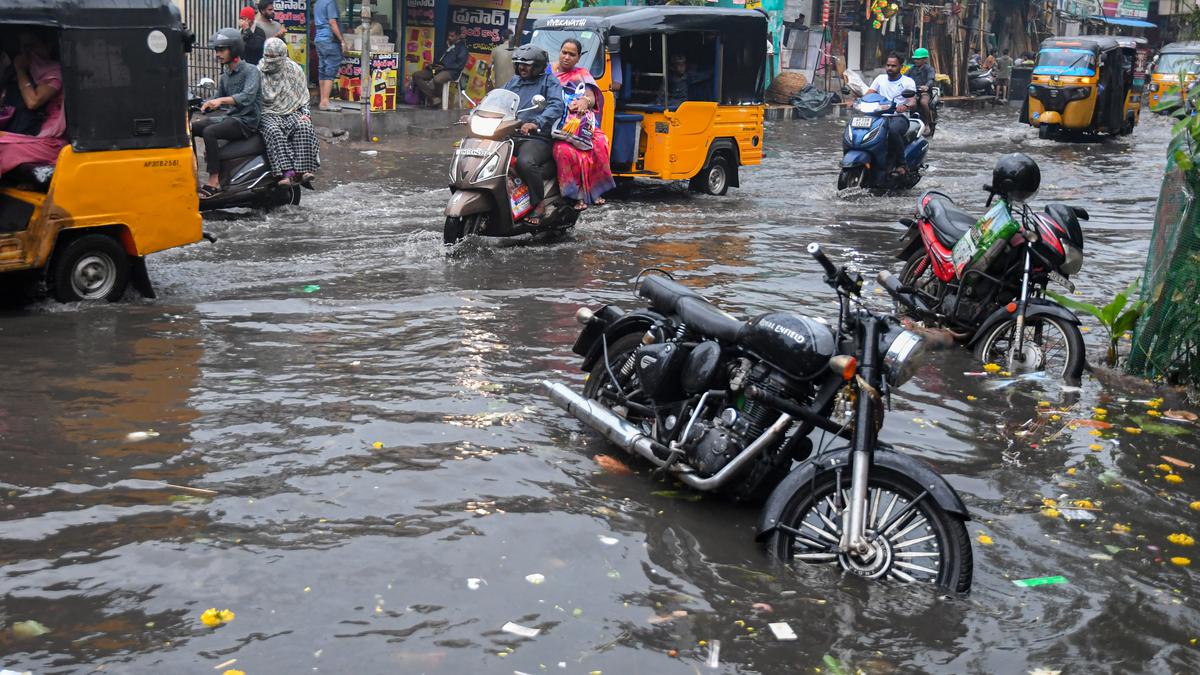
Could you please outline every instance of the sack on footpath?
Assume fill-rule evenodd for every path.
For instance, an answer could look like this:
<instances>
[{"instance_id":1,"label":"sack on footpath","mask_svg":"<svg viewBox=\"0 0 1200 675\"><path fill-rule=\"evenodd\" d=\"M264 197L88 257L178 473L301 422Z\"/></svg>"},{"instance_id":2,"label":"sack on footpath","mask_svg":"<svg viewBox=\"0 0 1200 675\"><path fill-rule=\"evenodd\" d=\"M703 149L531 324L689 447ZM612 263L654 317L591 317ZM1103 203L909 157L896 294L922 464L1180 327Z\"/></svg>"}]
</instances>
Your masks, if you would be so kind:
<instances>
[{"instance_id":1,"label":"sack on footpath","mask_svg":"<svg viewBox=\"0 0 1200 675\"><path fill-rule=\"evenodd\" d=\"M795 108L799 116L806 119L811 119L828 114L835 95L819 89L811 85L806 85L789 101Z\"/></svg>"}]
</instances>

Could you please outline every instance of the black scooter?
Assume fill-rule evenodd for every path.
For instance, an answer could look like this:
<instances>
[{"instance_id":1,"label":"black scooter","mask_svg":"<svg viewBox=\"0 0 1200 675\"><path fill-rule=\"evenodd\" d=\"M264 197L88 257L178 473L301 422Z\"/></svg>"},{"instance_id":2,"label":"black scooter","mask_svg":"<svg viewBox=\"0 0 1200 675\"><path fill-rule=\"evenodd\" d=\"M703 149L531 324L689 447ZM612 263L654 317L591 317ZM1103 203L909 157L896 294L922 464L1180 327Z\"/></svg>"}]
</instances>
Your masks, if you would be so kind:
<instances>
[{"instance_id":1,"label":"black scooter","mask_svg":"<svg viewBox=\"0 0 1200 675\"><path fill-rule=\"evenodd\" d=\"M980 66L972 64L968 66L968 71L967 71L970 95L975 96L995 96L996 91L995 86L995 78L993 69L988 69L984 70Z\"/></svg>"},{"instance_id":2,"label":"black scooter","mask_svg":"<svg viewBox=\"0 0 1200 675\"><path fill-rule=\"evenodd\" d=\"M221 192L211 197L199 199L199 211L204 212L239 207L269 210L288 205L299 205L301 198L300 185L280 186L269 165L264 142L261 135L257 133L246 139L229 142L221 146L219 181ZM192 116L199 114L203 99L194 93L189 102L189 129ZM204 78L197 83L196 90L214 86L212 79ZM196 139L193 135L192 141L193 153L197 158Z\"/></svg>"}]
</instances>

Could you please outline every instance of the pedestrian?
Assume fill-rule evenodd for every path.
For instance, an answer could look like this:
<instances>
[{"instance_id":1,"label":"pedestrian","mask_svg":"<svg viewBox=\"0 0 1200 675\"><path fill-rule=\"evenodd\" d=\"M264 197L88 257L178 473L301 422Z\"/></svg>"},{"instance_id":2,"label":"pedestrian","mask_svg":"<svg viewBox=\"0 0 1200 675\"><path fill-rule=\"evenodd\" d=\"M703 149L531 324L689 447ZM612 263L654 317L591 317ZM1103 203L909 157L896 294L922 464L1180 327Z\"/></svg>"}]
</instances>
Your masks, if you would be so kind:
<instances>
[{"instance_id":1,"label":"pedestrian","mask_svg":"<svg viewBox=\"0 0 1200 675\"><path fill-rule=\"evenodd\" d=\"M424 95L426 100L431 107L439 107L442 102L440 95L443 85L448 82L458 79L468 59L468 51L465 41L461 39L457 30L452 29L447 32L447 41L444 50L438 59L432 64L414 73L412 79L413 83Z\"/></svg>"},{"instance_id":2,"label":"pedestrian","mask_svg":"<svg viewBox=\"0 0 1200 675\"><path fill-rule=\"evenodd\" d=\"M274 0L259 0L258 5L258 14L255 19L255 25L263 30L265 34L268 38L275 37L283 39L286 34L286 28L280 23L274 20Z\"/></svg>"},{"instance_id":3,"label":"pedestrian","mask_svg":"<svg viewBox=\"0 0 1200 675\"><path fill-rule=\"evenodd\" d=\"M318 57L319 109L325 111L339 109L330 104L333 82L337 75L346 49L346 42L339 25L337 17L339 12L336 0L316 0L313 7L313 19L315 27L314 41Z\"/></svg>"},{"instance_id":4,"label":"pedestrian","mask_svg":"<svg viewBox=\"0 0 1200 675\"><path fill-rule=\"evenodd\" d=\"M601 205L605 203L602 195L616 186L609 164L610 158L609 143L602 130L600 122L603 111L601 93L589 70L577 66L582 54L582 43L574 38L567 38L562 44L558 60L551 66L563 89L567 111L563 119L573 116L580 120L592 120L590 138L582 139L555 135L567 139L555 141L553 152L557 167L559 187L563 196L576 201L576 210L585 210L589 204Z\"/></svg>"},{"instance_id":5,"label":"pedestrian","mask_svg":"<svg viewBox=\"0 0 1200 675\"><path fill-rule=\"evenodd\" d=\"M62 148L67 145L67 127L63 104L62 64L54 56L54 45L49 35L36 29L25 29L18 36L19 52L13 56L11 66L22 106L29 121L29 125L23 125L23 133L0 132L0 176L18 166L26 163L55 164Z\"/></svg>"},{"instance_id":6,"label":"pedestrian","mask_svg":"<svg viewBox=\"0 0 1200 675\"><path fill-rule=\"evenodd\" d=\"M261 78L259 69L241 60L244 45L241 31L233 28L223 28L209 39L221 68L221 74L216 97L201 104L201 113L218 110L221 106L230 106L227 114L201 117L193 120L191 126L192 135L203 137L208 177L207 183L200 188L201 198L210 198L220 193L220 140L233 141L248 138L258 130L261 114Z\"/></svg>"},{"instance_id":7,"label":"pedestrian","mask_svg":"<svg viewBox=\"0 0 1200 675\"><path fill-rule=\"evenodd\" d=\"M244 45L242 59L252 65L257 65L263 54L263 49L267 36L263 30L255 25L256 13L254 7L246 6L241 9L238 21L239 28L241 31Z\"/></svg>"},{"instance_id":8,"label":"pedestrian","mask_svg":"<svg viewBox=\"0 0 1200 675\"><path fill-rule=\"evenodd\" d=\"M297 183L309 184L319 163L319 146L309 113L309 96L303 69L289 58L287 46L280 38L269 38L265 44L263 61L259 64L262 80L262 116L260 126L270 165L281 186L291 186Z\"/></svg>"},{"instance_id":9,"label":"pedestrian","mask_svg":"<svg viewBox=\"0 0 1200 675\"><path fill-rule=\"evenodd\" d=\"M995 68L996 62L995 51L989 51L988 55L984 60L982 64L982 70L990 70Z\"/></svg>"},{"instance_id":10,"label":"pedestrian","mask_svg":"<svg viewBox=\"0 0 1200 675\"><path fill-rule=\"evenodd\" d=\"M996 86L997 98L1002 101L1007 101L1009 98L1009 87L1014 61L1011 57L1009 49L1004 49L1001 57L997 60L996 73Z\"/></svg>"}]
</instances>

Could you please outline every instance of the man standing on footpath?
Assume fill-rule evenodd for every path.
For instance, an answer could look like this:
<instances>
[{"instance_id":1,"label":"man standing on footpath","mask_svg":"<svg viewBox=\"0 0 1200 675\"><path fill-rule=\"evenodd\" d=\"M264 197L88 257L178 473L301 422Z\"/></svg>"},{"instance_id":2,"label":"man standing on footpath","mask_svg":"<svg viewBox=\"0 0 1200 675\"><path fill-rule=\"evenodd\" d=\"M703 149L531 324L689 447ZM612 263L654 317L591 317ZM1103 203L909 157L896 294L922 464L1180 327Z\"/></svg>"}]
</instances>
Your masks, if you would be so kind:
<instances>
[{"instance_id":1,"label":"man standing on footpath","mask_svg":"<svg viewBox=\"0 0 1200 675\"><path fill-rule=\"evenodd\" d=\"M318 57L318 75L320 99L318 109L325 111L340 109L330 105L330 97L334 80L337 76L346 47L346 43L338 22L338 9L336 0L316 0L313 10L315 29L314 40Z\"/></svg>"},{"instance_id":2,"label":"man standing on footpath","mask_svg":"<svg viewBox=\"0 0 1200 675\"><path fill-rule=\"evenodd\" d=\"M435 63L413 74L412 79L414 84L425 96L431 107L437 107L441 105L440 91L445 83L458 79L468 59L468 49L465 42L456 30L450 30L447 34L447 42L445 50Z\"/></svg>"},{"instance_id":3,"label":"man standing on footpath","mask_svg":"<svg viewBox=\"0 0 1200 675\"><path fill-rule=\"evenodd\" d=\"M1001 57L997 60L996 69L996 94L998 99L1003 102L1009 101L1009 87L1014 61L1011 57L1008 49L1005 49Z\"/></svg>"},{"instance_id":4,"label":"man standing on footpath","mask_svg":"<svg viewBox=\"0 0 1200 675\"><path fill-rule=\"evenodd\" d=\"M265 32L255 24L256 14L253 7L247 6L242 8L239 16L238 25L241 30L244 44L242 60L252 65L257 65L262 59L264 47L267 36Z\"/></svg>"},{"instance_id":5,"label":"man standing on footpath","mask_svg":"<svg viewBox=\"0 0 1200 675\"><path fill-rule=\"evenodd\" d=\"M222 71L216 97L203 103L200 110L204 114L229 105L230 111L224 115L201 117L192 121L191 130L193 136L203 136L208 182L200 190L202 198L208 198L220 193L219 177L221 140L235 141L247 138L258 129L261 113L261 81L259 69L243 61L241 57L244 46L241 30L225 27L211 37L209 43L213 48Z\"/></svg>"},{"instance_id":6,"label":"man standing on footpath","mask_svg":"<svg viewBox=\"0 0 1200 675\"><path fill-rule=\"evenodd\" d=\"M260 28L268 38L275 37L285 40L286 29L282 24L274 20L274 0L259 0L257 5L258 9L258 14L254 22L256 27Z\"/></svg>"}]
</instances>

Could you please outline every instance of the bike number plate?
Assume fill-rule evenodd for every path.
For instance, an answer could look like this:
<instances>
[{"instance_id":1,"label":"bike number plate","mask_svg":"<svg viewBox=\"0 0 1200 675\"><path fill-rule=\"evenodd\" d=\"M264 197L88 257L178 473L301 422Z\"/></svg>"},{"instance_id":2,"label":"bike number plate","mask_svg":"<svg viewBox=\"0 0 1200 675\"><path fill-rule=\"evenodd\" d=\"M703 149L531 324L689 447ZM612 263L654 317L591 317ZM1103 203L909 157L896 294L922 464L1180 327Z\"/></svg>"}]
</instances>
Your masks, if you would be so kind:
<instances>
[{"instance_id":1,"label":"bike number plate","mask_svg":"<svg viewBox=\"0 0 1200 675\"><path fill-rule=\"evenodd\" d=\"M851 128L870 128L873 120L871 117L854 117L851 121Z\"/></svg>"},{"instance_id":2,"label":"bike number plate","mask_svg":"<svg viewBox=\"0 0 1200 675\"><path fill-rule=\"evenodd\" d=\"M1064 276L1052 269L1048 274L1049 278L1053 281L1069 291L1070 292L1075 292L1075 285Z\"/></svg>"}]
</instances>

